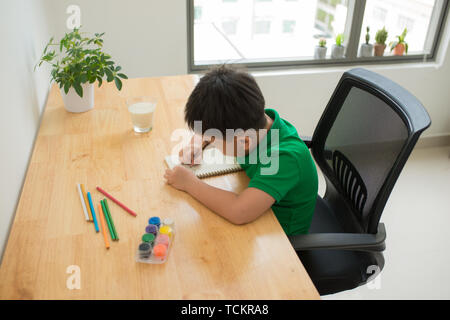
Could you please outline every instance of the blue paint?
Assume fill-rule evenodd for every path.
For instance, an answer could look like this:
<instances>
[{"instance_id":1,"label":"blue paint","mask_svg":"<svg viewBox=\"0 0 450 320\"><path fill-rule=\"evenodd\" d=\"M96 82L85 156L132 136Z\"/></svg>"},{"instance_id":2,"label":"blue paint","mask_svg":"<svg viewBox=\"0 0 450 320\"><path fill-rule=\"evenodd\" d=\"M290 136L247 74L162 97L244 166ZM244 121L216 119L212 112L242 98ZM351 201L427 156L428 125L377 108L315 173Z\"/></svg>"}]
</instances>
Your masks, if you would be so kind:
<instances>
[{"instance_id":1,"label":"blue paint","mask_svg":"<svg viewBox=\"0 0 450 320\"><path fill-rule=\"evenodd\" d=\"M151 217L149 220L149 224L151 224L156 225L159 229L160 223L161 225L160 218L158 217Z\"/></svg>"}]
</instances>

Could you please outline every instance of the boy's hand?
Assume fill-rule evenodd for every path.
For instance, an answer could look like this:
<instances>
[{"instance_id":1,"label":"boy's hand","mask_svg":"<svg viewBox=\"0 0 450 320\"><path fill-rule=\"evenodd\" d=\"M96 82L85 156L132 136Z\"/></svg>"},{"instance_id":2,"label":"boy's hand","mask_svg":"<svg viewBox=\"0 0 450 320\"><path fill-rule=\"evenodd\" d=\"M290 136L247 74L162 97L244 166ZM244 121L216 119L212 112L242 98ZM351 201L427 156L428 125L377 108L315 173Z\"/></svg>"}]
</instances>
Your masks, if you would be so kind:
<instances>
[{"instance_id":1,"label":"boy's hand","mask_svg":"<svg viewBox=\"0 0 450 320\"><path fill-rule=\"evenodd\" d=\"M196 165L201 164L202 160L202 151L210 144L215 141L215 137L210 137L210 138L202 136L194 135L188 145L182 148L182 149L179 153L179 157L182 164L186 164L192 166Z\"/></svg>"},{"instance_id":2,"label":"boy's hand","mask_svg":"<svg viewBox=\"0 0 450 320\"><path fill-rule=\"evenodd\" d=\"M183 191L187 191L189 187L191 187L198 179L192 171L188 169L181 166L177 166L172 169L167 169L165 173L164 178L166 179L166 183L179 190Z\"/></svg>"},{"instance_id":3,"label":"boy's hand","mask_svg":"<svg viewBox=\"0 0 450 320\"><path fill-rule=\"evenodd\" d=\"M197 165L195 164L200 164L202 160L202 145L193 143L190 143L190 144L184 147L179 153L179 157L182 164L186 164L192 166Z\"/></svg>"}]
</instances>

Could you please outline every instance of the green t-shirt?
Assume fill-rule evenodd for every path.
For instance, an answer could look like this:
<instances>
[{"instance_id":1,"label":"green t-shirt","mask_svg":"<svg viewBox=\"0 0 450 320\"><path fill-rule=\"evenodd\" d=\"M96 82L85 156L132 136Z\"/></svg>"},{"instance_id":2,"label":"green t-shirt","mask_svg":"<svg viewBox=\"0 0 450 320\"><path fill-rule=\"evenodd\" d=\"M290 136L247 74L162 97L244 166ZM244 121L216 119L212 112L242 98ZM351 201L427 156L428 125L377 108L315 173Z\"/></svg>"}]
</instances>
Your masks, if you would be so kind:
<instances>
[{"instance_id":1,"label":"green t-shirt","mask_svg":"<svg viewBox=\"0 0 450 320\"><path fill-rule=\"evenodd\" d=\"M275 200L272 209L286 234L291 235L304 234L308 233L315 207L318 189L318 179L316 167L307 146L299 137L295 127L285 120L281 119L276 111L272 109L266 109L265 113L273 119L273 125L261 141L256 149L244 157L238 157L237 160L250 179L248 187L257 188L272 196Z\"/></svg>"}]
</instances>

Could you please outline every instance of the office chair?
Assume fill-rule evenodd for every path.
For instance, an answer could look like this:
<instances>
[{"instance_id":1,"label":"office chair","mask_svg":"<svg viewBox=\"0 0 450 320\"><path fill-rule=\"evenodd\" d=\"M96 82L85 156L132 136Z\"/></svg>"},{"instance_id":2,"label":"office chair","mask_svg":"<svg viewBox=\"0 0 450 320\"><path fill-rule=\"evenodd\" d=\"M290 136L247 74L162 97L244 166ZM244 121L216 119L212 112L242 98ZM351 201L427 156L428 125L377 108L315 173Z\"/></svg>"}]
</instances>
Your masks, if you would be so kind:
<instances>
[{"instance_id":1,"label":"office chair","mask_svg":"<svg viewBox=\"0 0 450 320\"><path fill-rule=\"evenodd\" d=\"M326 192L323 198L318 196L309 234L288 237L321 296L355 288L374 279L384 267L384 258L382 252L385 248L386 233L384 224L379 222L383 210L396 181L422 132L431 125L430 117L420 102L406 90L385 77L361 68L357 68L344 73L327 106L316 128L312 138L302 138L311 151L325 178L326 184Z\"/></svg>"}]
</instances>

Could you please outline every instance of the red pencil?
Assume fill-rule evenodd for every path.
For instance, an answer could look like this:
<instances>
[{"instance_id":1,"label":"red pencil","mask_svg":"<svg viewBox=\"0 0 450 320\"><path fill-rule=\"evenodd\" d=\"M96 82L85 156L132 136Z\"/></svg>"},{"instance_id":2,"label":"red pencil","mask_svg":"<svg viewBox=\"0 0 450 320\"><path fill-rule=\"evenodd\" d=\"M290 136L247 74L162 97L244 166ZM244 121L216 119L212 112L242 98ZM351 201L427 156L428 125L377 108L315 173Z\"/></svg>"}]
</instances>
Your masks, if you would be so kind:
<instances>
[{"instance_id":1,"label":"red pencil","mask_svg":"<svg viewBox=\"0 0 450 320\"><path fill-rule=\"evenodd\" d=\"M121 207L129 213L134 216L138 216L137 215L135 212L128 208L123 204L112 196L105 191L99 187L97 185L97 190L103 194L111 200Z\"/></svg>"}]
</instances>

